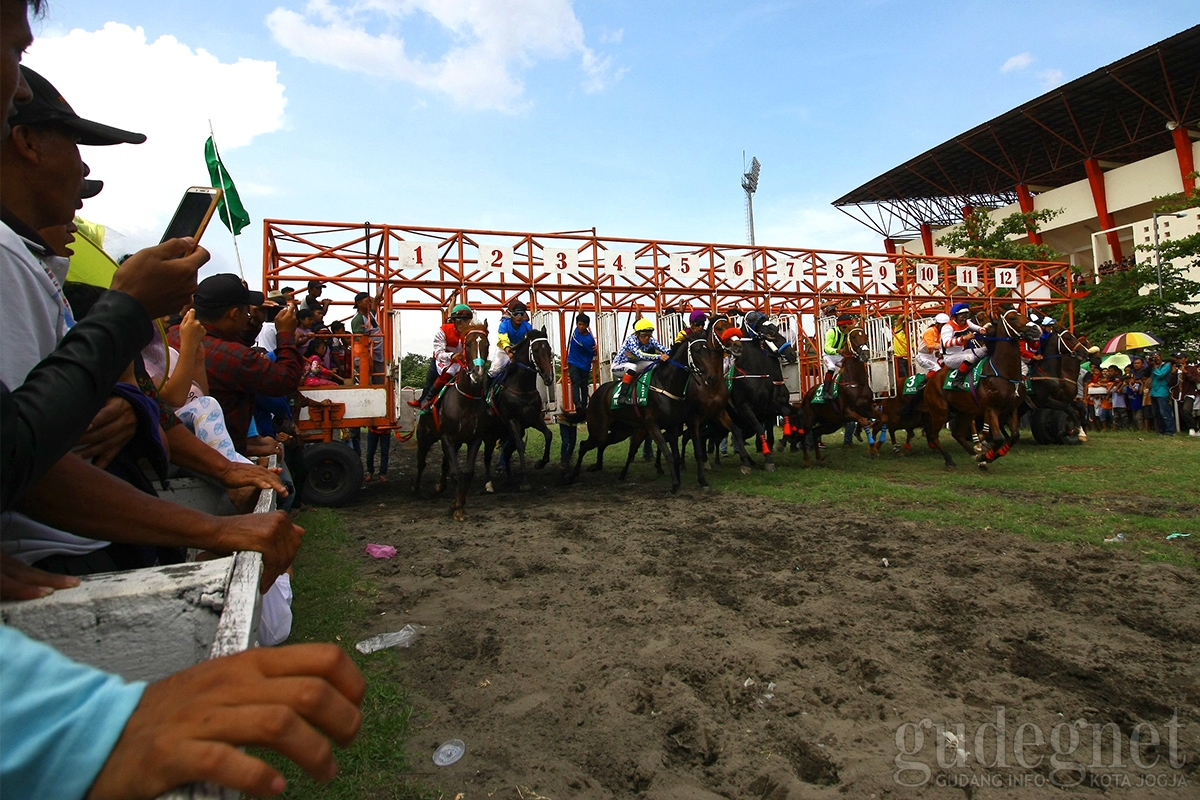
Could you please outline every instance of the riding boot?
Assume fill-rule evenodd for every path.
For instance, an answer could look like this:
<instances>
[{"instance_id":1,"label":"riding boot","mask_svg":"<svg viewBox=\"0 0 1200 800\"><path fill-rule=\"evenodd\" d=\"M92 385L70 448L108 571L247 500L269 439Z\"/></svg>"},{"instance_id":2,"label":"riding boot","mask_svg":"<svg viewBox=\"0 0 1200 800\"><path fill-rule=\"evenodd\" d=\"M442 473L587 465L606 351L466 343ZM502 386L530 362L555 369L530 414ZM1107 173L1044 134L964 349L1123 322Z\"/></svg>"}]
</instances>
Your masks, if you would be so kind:
<instances>
[{"instance_id":1,"label":"riding boot","mask_svg":"<svg viewBox=\"0 0 1200 800\"><path fill-rule=\"evenodd\" d=\"M426 377L425 383L422 389L420 396L414 400L408 401L408 405L417 408L421 408L427 400L434 384L438 377L439 373L437 372L436 365L431 361Z\"/></svg>"},{"instance_id":2,"label":"riding boot","mask_svg":"<svg viewBox=\"0 0 1200 800\"><path fill-rule=\"evenodd\" d=\"M422 410L426 409L433 405L437 400L442 390L454 377L448 370L439 374L432 386L428 395L423 398L421 406Z\"/></svg>"},{"instance_id":3,"label":"riding boot","mask_svg":"<svg viewBox=\"0 0 1200 800\"><path fill-rule=\"evenodd\" d=\"M616 390L620 393L619 403L623 405L634 405L635 401L635 394L633 386L636 376L632 371L624 372L621 383Z\"/></svg>"},{"instance_id":4,"label":"riding boot","mask_svg":"<svg viewBox=\"0 0 1200 800\"><path fill-rule=\"evenodd\" d=\"M832 392L835 373L833 370L828 370L825 375L823 386L824 386L824 396L829 397Z\"/></svg>"}]
</instances>

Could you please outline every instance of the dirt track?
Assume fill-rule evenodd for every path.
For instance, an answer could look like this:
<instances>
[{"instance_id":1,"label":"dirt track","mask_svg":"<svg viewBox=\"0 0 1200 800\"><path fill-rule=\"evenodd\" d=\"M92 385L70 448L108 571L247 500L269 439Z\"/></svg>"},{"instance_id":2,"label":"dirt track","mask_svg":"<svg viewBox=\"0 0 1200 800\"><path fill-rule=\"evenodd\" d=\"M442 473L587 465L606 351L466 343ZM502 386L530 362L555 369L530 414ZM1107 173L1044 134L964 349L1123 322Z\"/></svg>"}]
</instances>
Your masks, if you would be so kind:
<instances>
[{"instance_id":1,"label":"dirt track","mask_svg":"<svg viewBox=\"0 0 1200 800\"><path fill-rule=\"evenodd\" d=\"M396 448L390 484L369 486L343 516L359 543L393 544L400 554L387 562L362 557L364 569L386 587L377 604L377 631L394 630L411 621L427 626L417 644L403 655L420 714L410 752L418 777L454 798L604 798L1005 797L1062 797L1050 781L1083 782L1072 795L1179 798L1200 796L1200 621L1200 592L1195 573L1168 565L1138 563L1110 550L1037 543L1007 535L954 529L922 530L912 523L866 518L721 492L668 495L666 481L618 484L613 473L583 476L579 484L562 489L556 468L535 474L533 492L470 497L466 524L448 520L449 497L413 501L409 492L411 449ZM966 725L965 766L938 766L936 729L925 729L919 751L908 726L906 759L930 767L928 783L908 789L895 781L922 782L919 766L897 776L897 728L924 720ZM980 724L997 720L996 705L1005 708L1007 768L980 767L973 735ZM1092 725L1117 722L1124 742L1119 769L1105 744L1101 769L1092 764ZM1051 728L1078 720L1079 747L1060 761L1086 766L1052 769ZM1152 770L1131 765L1128 736L1137 722L1153 722L1163 742L1139 754ZM453 737L466 741L467 754L454 766L438 769L429 758L438 744ZM1027 769L1014 759L1014 734L1021 723L1035 723L1045 739L1023 750ZM1180 770L1168 764L1168 720L1179 709L1178 747L1190 761ZM1070 728L1059 729L1060 751L1068 749ZM994 758L994 736L985 742L986 760Z\"/></svg>"}]
</instances>

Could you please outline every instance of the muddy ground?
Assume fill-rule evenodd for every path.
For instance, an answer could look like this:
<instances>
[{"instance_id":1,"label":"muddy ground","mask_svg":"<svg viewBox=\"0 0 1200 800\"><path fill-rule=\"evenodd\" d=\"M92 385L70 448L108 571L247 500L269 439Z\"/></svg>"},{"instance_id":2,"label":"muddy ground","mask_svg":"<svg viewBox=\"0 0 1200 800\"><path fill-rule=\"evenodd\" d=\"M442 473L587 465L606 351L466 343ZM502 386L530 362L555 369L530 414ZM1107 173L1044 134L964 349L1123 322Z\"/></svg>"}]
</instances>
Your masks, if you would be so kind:
<instances>
[{"instance_id":1,"label":"muddy ground","mask_svg":"<svg viewBox=\"0 0 1200 800\"><path fill-rule=\"evenodd\" d=\"M1136 560L1099 547L1045 543L975 530L940 529L695 488L671 498L664 480L617 483L615 474L585 475L574 487L561 488L557 468L535 473L533 491L471 497L465 524L448 519L449 497L432 497L433 476L427 474L424 501L410 499L412 449L396 448L389 485L370 484L342 514L360 547L370 541L397 546L399 556L381 562L362 555L363 569L384 587L376 603L377 631L397 630L409 621L426 626L419 641L401 657L418 709L410 753L417 777L449 798L695 798L1063 797L1102 797L1200 797L1200 585L1193 570ZM464 758L441 769L430 758L439 744L454 737L467 743ZM994 767L995 727L1003 713L1005 765ZM1139 723L1152 723L1139 729L1141 741L1131 756L1130 734ZM964 738L961 755L938 726ZM1099 758L1092 752L1096 730L1104 731ZM1176 708L1181 729L1168 727Z\"/></svg>"}]
</instances>

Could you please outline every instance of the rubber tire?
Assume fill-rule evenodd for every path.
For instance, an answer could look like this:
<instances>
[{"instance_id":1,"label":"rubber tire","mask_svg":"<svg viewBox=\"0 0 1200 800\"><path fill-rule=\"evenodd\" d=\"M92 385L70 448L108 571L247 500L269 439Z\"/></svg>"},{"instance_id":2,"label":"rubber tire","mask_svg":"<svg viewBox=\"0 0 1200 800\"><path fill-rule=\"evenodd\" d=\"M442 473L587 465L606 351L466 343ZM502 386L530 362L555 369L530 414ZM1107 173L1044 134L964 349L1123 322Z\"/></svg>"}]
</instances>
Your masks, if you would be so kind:
<instances>
[{"instance_id":1,"label":"rubber tire","mask_svg":"<svg viewBox=\"0 0 1200 800\"><path fill-rule=\"evenodd\" d=\"M1051 409L1046 412L1046 434L1050 439L1051 443L1058 445L1064 445L1069 444L1067 438L1067 432L1070 431L1070 421L1067 417L1067 412L1056 409Z\"/></svg>"},{"instance_id":2,"label":"rubber tire","mask_svg":"<svg viewBox=\"0 0 1200 800\"><path fill-rule=\"evenodd\" d=\"M303 492L303 499L313 505L335 507L343 505L354 497L364 484L363 465L357 453L348 445L337 442L323 442L306 448L304 455L305 463L308 473Z\"/></svg>"},{"instance_id":3,"label":"rubber tire","mask_svg":"<svg viewBox=\"0 0 1200 800\"><path fill-rule=\"evenodd\" d=\"M1035 441L1039 444L1044 445L1052 443L1047 428L1047 409L1038 408L1032 410L1030 414L1030 430Z\"/></svg>"}]
</instances>

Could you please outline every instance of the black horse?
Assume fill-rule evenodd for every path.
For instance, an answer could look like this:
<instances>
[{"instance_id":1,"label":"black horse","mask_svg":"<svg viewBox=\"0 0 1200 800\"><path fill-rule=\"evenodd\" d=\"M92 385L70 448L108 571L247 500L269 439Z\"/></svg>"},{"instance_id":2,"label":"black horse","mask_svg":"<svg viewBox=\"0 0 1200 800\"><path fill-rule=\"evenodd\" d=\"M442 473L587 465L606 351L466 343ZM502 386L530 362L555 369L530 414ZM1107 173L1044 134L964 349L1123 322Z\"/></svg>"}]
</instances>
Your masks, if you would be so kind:
<instances>
[{"instance_id":1,"label":"black horse","mask_svg":"<svg viewBox=\"0 0 1200 800\"><path fill-rule=\"evenodd\" d=\"M1035 437L1041 442L1042 409L1065 414L1067 425L1062 437L1078 436L1079 441L1087 441L1080 409L1077 403L1078 377L1081 363L1090 358L1086 344L1072 332L1067 330L1052 330L1042 341L1040 352L1042 358L1031 363L1028 378L1031 389L1025 399L1033 415L1037 416L1038 427L1034 428Z\"/></svg>"},{"instance_id":2,"label":"black horse","mask_svg":"<svg viewBox=\"0 0 1200 800\"><path fill-rule=\"evenodd\" d=\"M712 346L705 335L690 337L675 345L666 361L657 365L649 380L649 395L645 407L622 405L612 409L612 398L620 383L613 380L601 385L590 400L587 409L588 437L580 446L573 469L565 478L568 483L573 482L580 472L584 455L591 449L598 450L597 461L588 471L602 470L604 450L611 445L631 437L630 453L620 476L623 480L635 453L634 446L650 435L660 450L668 455L672 479L671 492L677 492L681 481L681 464L678 441L683 425L696 413L686 397L691 386L712 391L723 390L722 351ZM701 485L704 480L701 470Z\"/></svg>"},{"instance_id":3,"label":"black horse","mask_svg":"<svg viewBox=\"0 0 1200 800\"><path fill-rule=\"evenodd\" d=\"M544 328L532 331L515 347L506 374L497 375L489 395L491 412L484 440L485 490L491 493L494 489L491 472L491 458L497 442L503 442L503 451L507 459L510 482L515 469L511 456L514 448L520 459L520 490L530 489L526 464L525 430L532 427L544 434L544 455L535 465L536 470L544 468L549 461L553 436L544 420L542 398L537 388L537 376L541 376L553 401L555 384L553 366L553 354Z\"/></svg>"},{"instance_id":4,"label":"black horse","mask_svg":"<svg viewBox=\"0 0 1200 800\"><path fill-rule=\"evenodd\" d=\"M744 442L747 432L752 432L758 439L759 449L763 453L766 471L775 471L772 450L775 417L787 417L793 412L789 391L784 381L782 363L794 363L799 359L796 350L773 323L764 323L742 341L741 353L735 361L730 396L730 414L735 442ZM738 448L743 467L756 466L744 448Z\"/></svg>"}]
</instances>

